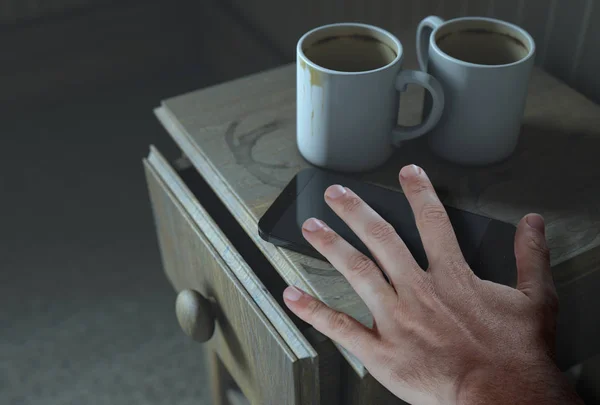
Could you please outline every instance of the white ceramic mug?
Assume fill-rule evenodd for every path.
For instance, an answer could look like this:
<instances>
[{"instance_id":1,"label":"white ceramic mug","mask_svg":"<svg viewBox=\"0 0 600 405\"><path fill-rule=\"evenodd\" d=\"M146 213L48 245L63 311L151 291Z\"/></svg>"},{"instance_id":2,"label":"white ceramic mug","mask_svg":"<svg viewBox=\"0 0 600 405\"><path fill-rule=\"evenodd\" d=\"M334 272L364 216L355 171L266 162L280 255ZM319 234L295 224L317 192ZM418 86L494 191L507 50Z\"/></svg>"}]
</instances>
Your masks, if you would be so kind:
<instances>
[{"instance_id":1,"label":"white ceramic mug","mask_svg":"<svg viewBox=\"0 0 600 405\"><path fill-rule=\"evenodd\" d=\"M441 116L444 106L444 95L440 85L435 78L425 72L402 70L403 52L401 42L390 33L377 27L358 23L343 23L323 26L312 30L302 36L297 45L297 145L302 156L314 165L340 171L354 172L372 169L384 163L391 155L395 146L399 146L403 141L421 136L433 128ZM431 112L420 125L409 127L398 126L399 92L404 91L409 83L423 86L431 94L432 105Z\"/></svg>"},{"instance_id":2,"label":"white ceramic mug","mask_svg":"<svg viewBox=\"0 0 600 405\"><path fill-rule=\"evenodd\" d=\"M445 95L446 103L441 120L428 136L430 146L435 153L446 160L465 165L479 165L495 163L508 157L514 150L517 144L526 103L528 84L534 63L535 45L533 38L523 29L515 25L491 18L467 17L445 21L438 17L431 16L424 19L419 25L417 33L417 51L420 68L434 76L441 83ZM424 114L431 109L431 101L426 95Z\"/></svg>"}]
</instances>

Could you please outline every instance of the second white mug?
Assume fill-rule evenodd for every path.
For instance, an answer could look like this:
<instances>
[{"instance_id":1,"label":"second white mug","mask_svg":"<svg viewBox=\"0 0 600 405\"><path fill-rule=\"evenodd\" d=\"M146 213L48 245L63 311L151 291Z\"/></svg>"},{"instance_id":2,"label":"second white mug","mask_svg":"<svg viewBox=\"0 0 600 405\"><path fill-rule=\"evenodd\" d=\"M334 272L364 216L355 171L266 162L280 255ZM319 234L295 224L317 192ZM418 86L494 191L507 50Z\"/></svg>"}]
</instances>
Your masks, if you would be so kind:
<instances>
[{"instance_id":1,"label":"second white mug","mask_svg":"<svg viewBox=\"0 0 600 405\"><path fill-rule=\"evenodd\" d=\"M355 23L344 23L323 26L309 31L299 41L297 47L297 145L302 156L314 165L339 171L352 172L370 170L384 163L391 155L395 146L400 146L402 142L423 135L433 128L441 117L444 106L444 94L438 81L427 73L402 69L403 51L400 41L387 31L373 26ZM404 91L409 83L423 86L428 92L432 101L430 112L420 125L409 127L398 126L399 92Z\"/></svg>"},{"instance_id":2,"label":"second white mug","mask_svg":"<svg viewBox=\"0 0 600 405\"><path fill-rule=\"evenodd\" d=\"M535 43L531 36L523 29L507 22L484 17L466 17L445 21L435 16L429 16L420 23L417 34L417 51L420 68L438 79L444 90L446 105L439 123L428 136L430 147L439 156L452 162L467 165L482 165L498 162L508 157L514 150L518 142L527 96L528 84L533 66L535 53ZM424 114L431 109L433 103L426 94Z\"/></svg>"}]
</instances>

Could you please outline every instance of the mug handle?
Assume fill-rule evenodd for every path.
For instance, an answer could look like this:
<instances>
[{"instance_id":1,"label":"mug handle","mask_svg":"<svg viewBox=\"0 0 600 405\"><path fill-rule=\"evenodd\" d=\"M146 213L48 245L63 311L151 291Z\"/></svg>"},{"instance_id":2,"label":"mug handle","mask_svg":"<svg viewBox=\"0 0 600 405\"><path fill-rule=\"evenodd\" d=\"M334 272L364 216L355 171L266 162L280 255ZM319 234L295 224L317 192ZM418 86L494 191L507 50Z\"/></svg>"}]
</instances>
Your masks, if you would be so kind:
<instances>
[{"instance_id":1,"label":"mug handle","mask_svg":"<svg viewBox=\"0 0 600 405\"><path fill-rule=\"evenodd\" d=\"M443 24L444 20L436 16L428 16L420 22L417 31L416 42L417 55L419 67L423 72L427 71L428 55L431 33L434 30Z\"/></svg>"},{"instance_id":2,"label":"mug handle","mask_svg":"<svg viewBox=\"0 0 600 405\"><path fill-rule=\"evenodd\" d=\"M430 131L438 122L441 118L445 101L444 94L441 84L432 76L422 71L404 70L398 74L396 81L396 89L400 92L406 91L408 84L416 84L422 86L430 93L432 100L432 107L428 116L419 124L412 126L397 126L392 132L392 141L395 146L399 146L404 141L419 137Z\"/></svg>"}]
</instances>

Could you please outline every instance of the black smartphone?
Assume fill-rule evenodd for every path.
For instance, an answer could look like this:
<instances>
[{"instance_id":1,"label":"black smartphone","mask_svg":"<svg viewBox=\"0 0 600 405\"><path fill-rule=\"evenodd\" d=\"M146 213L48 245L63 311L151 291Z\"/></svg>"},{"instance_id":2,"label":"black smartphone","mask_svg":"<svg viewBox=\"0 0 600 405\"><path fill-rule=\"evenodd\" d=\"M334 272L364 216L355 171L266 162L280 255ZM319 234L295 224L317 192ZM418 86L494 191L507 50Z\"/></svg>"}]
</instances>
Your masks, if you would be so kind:
<instances>
[{"instance_id":1,"label":"black smartphone","mask_svg":"<svg viewBox=\"0 0 600 405\"><path fill-rule=\"evenodd\" d=\"M371 253L364 244L324 201L324 192L330 185L339 184L349 188L359 196L394 227L422 268L427 269L428 265L427 258L419 234L411 207L403 193L316 168L309 168L300 172L294 177L259 221L258 227L261 238L275 245L317 258L325 260L303 237L301 227L305 220L311 217L319 218L357 249L372 259ZM446 206L447 211L463 254L468 264L480 278L511 286L516 286L516 265L514 253L514 238L516 230L514 225Z\"/></svg>"}]
</instances>

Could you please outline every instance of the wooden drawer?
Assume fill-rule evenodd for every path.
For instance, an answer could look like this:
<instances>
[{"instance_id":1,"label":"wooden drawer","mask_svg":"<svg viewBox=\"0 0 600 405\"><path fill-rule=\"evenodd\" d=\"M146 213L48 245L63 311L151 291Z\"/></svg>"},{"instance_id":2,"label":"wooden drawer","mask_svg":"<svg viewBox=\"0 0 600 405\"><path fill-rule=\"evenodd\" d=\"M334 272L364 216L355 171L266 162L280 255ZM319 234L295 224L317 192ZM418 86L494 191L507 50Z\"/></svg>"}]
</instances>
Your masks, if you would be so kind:
<instances>
[{"instance_id":1,"label":"wooden drawer","mask_svg":"<svg viewBox=\"0 0 600 405\"><path fill-rule=\"evenodd\" d=\"M156 149L152 148L149 156L144 163L164 268L176 290L192 289L213 301L216 315L215 333L207 343L208 348L216 353L251 404L319 404L319 369L317 352L256 275L242 256L216 224L175 170L169 165ZM332 344L327 350L334 352Z\"/></svg>"}]
</instances>

